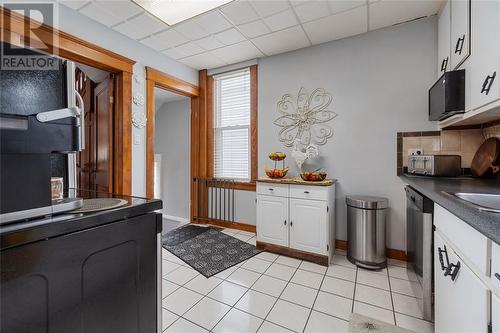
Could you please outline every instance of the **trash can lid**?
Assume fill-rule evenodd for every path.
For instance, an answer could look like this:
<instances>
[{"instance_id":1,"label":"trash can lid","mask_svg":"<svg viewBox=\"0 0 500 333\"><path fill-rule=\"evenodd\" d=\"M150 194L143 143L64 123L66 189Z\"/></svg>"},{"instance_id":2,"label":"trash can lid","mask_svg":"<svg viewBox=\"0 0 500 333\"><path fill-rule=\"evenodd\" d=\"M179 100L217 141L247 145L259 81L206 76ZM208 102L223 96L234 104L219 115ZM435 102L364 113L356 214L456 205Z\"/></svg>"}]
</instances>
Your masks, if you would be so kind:
<instances>
[{"instance_id":1,"label":"trash can lid","mask_svg":"<svg viewBox=\"0 0 500 333\"><path fill-rule=\"evenodd\" d=\"M346 197L346 202L348 206L365 209L384 209L388 207L388 198L370 196L360 195L351 195Z\"/></svg>"}]
</instances>

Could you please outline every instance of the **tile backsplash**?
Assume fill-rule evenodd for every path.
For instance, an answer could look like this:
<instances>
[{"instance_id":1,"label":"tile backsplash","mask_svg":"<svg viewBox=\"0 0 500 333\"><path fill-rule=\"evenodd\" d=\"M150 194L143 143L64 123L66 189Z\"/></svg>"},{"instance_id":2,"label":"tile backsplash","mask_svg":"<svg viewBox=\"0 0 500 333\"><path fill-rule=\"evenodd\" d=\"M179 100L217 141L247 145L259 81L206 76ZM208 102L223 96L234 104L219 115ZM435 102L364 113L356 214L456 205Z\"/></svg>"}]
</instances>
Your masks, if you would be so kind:
<instances>
[{"instance_id":1,"label":"tile backsplash","mask_svg":"<svg viewBox=\"0 0 500 333\"><path fill-rule=\"evenodd\" d=\"M420 132L401 132L397 134L397 171L398 175L402 174L405 167L407 167L408 159L408 150L413 149L422 149L424 154L431 154L460 155L462 162L462 168L466 170L470 168L472 160L479 146L489 137L496 137L500 138L500 124L495 125L482 128L460 129Z\"/></svg>"}]
</instances>

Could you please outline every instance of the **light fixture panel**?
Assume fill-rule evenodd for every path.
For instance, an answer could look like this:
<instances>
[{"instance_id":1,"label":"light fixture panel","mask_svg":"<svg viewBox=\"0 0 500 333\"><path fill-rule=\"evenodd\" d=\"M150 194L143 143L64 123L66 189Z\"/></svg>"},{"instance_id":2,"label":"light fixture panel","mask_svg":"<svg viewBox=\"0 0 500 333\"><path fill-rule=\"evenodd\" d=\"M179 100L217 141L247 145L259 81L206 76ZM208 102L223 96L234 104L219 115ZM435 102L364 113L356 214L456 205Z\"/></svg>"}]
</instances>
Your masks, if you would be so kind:
<instances>
[{"instance_id":1,"label":"light fixture panel","mask_svg":"<svg viewBox=\"0 0 500 333\"><path fill-rule=\"evenodd\" d=\"M233 1L234 0L131 0L143 8L151 14L155 16L167 24L171 26L196 16Z\"/></svg>"}]
</instances>

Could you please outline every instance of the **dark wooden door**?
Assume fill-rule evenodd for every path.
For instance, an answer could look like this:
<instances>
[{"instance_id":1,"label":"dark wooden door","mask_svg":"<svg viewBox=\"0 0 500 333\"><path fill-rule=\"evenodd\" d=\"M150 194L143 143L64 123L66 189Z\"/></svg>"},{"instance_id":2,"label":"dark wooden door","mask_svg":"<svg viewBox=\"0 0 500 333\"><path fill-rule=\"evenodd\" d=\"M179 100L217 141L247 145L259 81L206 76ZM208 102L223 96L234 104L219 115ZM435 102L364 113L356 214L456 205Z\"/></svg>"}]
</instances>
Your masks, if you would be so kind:
<instances>
[{"instance_id":1,"label":"dark wooden door","mask_svg":"<svg viewBox=\"0 0 500 333\"><path fill-rule=\"evenodd\" d=\"M87 75L78 68L77 67L75 74L75 87L77 91L81 96L84 102L85 132L85 149L77 153L77 163L76 161L78 187L84 189L94 189L94 176L93 167L95 152L94 141L94 118L93 113L94 107L93 99L94 101L93 93L95 84Z\"/></svg>"},{"instance_id":2,"label":"dark wooden door","mask_svg":"<svg viewBox=\"0 0 500 333\"><path fill-rule=\"evenodd\" d=\"M95 140L95 152L94 175L94 189L98 191L113 192L113 157L112 155L113 147L113 79L110 75L108 79L98 84L94 90Z\"/></svg>"}]
</instances>

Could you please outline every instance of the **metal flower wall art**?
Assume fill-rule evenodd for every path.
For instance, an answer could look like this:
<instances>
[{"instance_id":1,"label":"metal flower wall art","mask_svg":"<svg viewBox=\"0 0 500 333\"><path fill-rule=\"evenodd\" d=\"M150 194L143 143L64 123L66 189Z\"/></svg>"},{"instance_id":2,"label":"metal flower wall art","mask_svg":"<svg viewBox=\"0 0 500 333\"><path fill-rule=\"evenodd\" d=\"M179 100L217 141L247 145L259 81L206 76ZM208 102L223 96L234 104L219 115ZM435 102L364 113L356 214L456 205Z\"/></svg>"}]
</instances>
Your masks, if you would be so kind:
<instances>
[{"instance_id":1,"label":"metal flower wall art","mask_svg":"<svg viewBox=\"0 0 500 333\"><path fill-rule=\"evenodd\" d=\"M334 112L326 109L330 106L333 99L331 95L322 88L317 88L310 95L303 86L296 97L290 94L283 95L277 106L277 112L282 115L273 122L277 126L281 127L279 134L279 140L287 147L292 147L297 139L302 144L307 146L311 144L324 145L333 134L333 129L326 124L338 115Z\"/></svg>"}]
</instances>

